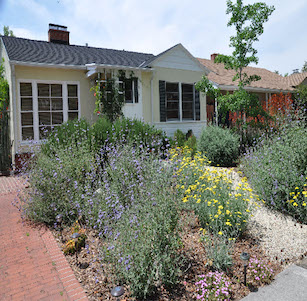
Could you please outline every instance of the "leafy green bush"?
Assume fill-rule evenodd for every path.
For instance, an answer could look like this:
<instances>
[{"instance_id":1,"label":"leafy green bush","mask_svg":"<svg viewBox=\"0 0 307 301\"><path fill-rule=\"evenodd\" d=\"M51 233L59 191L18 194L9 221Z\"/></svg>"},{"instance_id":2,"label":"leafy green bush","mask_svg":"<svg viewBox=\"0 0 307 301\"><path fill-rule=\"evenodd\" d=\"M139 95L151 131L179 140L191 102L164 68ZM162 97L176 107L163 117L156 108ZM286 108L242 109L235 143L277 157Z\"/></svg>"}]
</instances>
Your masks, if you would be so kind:
<instances>
[{"instance_id":1,"label":"leafy green bush","mask_svg":"<svg viewBox=\"0 0 307 301\"><path fill-rule=\"evenodd\" d=\"M69 148L72 143L77 146L81 144L94 154L98 154L104 146L108 144L124 144L130 142L142 147L142 148L156 151L160 149L166 149L168 146L168 140L163 132L148 124L136 119L120 118L112 123L106 118L99 118L97 122L90 126L88 122L83 119L79 120L69 121L55 128L48 137L48 138L42 146L42 152L50 156L56 155L58 148Z\"/></svg>"},{"instance_id":2,"label":"leafy green bush","mask_svg":"<svg viewBox=\"0 0 307 301\"><path fill-rule=\"evenodd\" d=\"M198 144L198 150L206 155L207 158L211 161L212 165L230 166L234 164L238 158L239 154L239 136L235 134L231 133L230 129L225 129L215 126L210 125L203 129Z\"/></svg>"},{"instance_id":3,"label":"leafy green bush","mask_svg":"<svg viewBox=\"0 0 307 301\"><path fill-rule=\"evenodd\" d=\"M185 134L179 129L177 129L174 134L174 141L178 147L183 147L186 140Z\"/></svg>"},{"instance_id":4,"label":"leafy green bush","mask_svg":"<svg viewBox=\"0 0 307 301\"><path fill-rule=\"evenodd\" d=\"M189 148L190 150L191 148L192 154L190 155L194 156L197 150L197 140L195 136L193 135L191 135L184 144L184 146Z\"/></svg>"},{"instance_id":5,"label":"leafy green bush","mask_svg":"<svg viewBox=\"0 0 307 301\"><path fill-rule=\"evenodd\" d=\"M267 206L271 207L291 215L302 222L307 223L306 193L307 179L307 128L293 123L284 127L275 135L270 138L263 137L255 148L248 151L242 160L242 169L249 179L250 183L259 195L265 202Z\"/></svg>"},{"instance_id":6,"label":"leafy green bush","mask_svg":"<svg viewBox=\"0 0 307 301\"><path fill-rule=\"evenodd\" d=\"M53 156L57 153L59 149L63 149L71 147L72 145L77 147L78 145L82 144L82 147L86 147L90 151L92 148L91 142L92 144L92 132L90 124L84 119L76 120L78 119L72 121L68 121L59 126L55 127L53 131L49 135L46 140L41 147L41 152L49 156Z\"/></svg>"},{"instance_id":7,"label":"leafy green bush","mask_svg":"<svg viewBox=\"0 0 307 301\"><path fill-rule=\"evenodd\" d=\"M202 233L201 234L201 241L206 251L206 257L208 261L207 264L215 270L222 271L222 270L226 271L232 266L231 247L232 249L231 242L227 241L223 238L217 236L211 235L201 228Z\"/></svg>"}]
</instances>

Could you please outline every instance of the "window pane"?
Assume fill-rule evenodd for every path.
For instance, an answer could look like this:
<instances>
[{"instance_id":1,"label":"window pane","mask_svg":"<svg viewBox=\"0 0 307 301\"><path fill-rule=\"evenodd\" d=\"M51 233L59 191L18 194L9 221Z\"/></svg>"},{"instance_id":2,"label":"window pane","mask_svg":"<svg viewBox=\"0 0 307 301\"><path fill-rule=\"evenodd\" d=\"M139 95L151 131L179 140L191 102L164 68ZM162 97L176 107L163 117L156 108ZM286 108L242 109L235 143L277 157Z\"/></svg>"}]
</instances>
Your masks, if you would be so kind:
<instances>
[{"instance_id":1,"label":"window pane","mask_svg":"<svg viewBox=\"0 0 307 301\"><path fill-rule=\"evenodd\" d=\"M130 79L126 79L125 82L125 102L128 103L133 103L133 99L132 84L132 80Z\"/></svg>"},{"instance_id":2,"label":"window pane","mask_svg":"<svg viewBox=\"0 0 307 301\"><path fill-rule=\"evenodd\" d=\"M21 113L21 124L22 126L29 125L33 125L33 114L31 113Z\"/></svg>"},{"instance_id":3,"label":"window pane","mask_svg":"<svg viewBox=\"0 0 307 301\"><path fill-rule=\"evenodd\" d=\"M71 120L78 119L78 113L76 112L69 112L68 115L68 119Z\"/></svg>"},{"instance_id":4,"label":"window pane","mask_svg":"<svg viewBox=\"0 0 307 301\"><path fill-rule=\"evenodd\" d=\"M179 92L178 87L178 83L166 83L166 92Z\"/></svg>"},{"instance_id":5,"label":"window pane","mask_svg":"<svg viewBox=\"0 0 307 301\"><path fill-rule=\"evenodd\" d=\"M32 84L30 83L20 83L20 95L23 96L32 96Z\"/></svg>"},{"instance_id":6,"label":"window pane","mask_svg":"<svg viewBox=\"0 0 307 301\"><path fill-rule=\"evenodd\" d=\"M193 108L190 104L190 106L186 104L187 105L183 105L183 110L182 115L183 113L182 118L184 119L188 119L192 120L194 119Z\"/></svg>"},{"instance_id":7,"label":"window pane","mask_svg":"<svg viewBox=\"0 0 307 301\"><path fill-rule=\"evenodd\" d=\"M189 84L182 84L182 92L185 93L192 93L193 95L193 85Z\"/></svg>"},{"instance_id":8,"label":"window pane","mask_svg":"<svg viewBox=\"0 0 307 301\"><path fill-rule=\"evenodd\" d=\"M182 119L194 120L194 102L193 85L189 84L182 84Z\"/></svg>"},{"instance_id":9,"label":"window pane","mask_svg":"<svg viewBox=\"0 0 307 301\"><path fill-rule=\"evenodd\" d=\"M178 110L168 110L167 113L167 118L168 120L172 119L176 119L176 121L179 117L178 114Z\"/></svg>"},{"instance_id":10,"label":"window pane","mask_svg":"<svg viewBox=\"0 0 307 301\"><path fill-rule=\"evenodd\" d=\"M132 94L132 90L128 90L128 92L126 89L125 94L125 102L128 103L133 103Z\"/></svg>"},{"instance_id":11,"label":"window pane","mask_svg":"<svg viewBox=\"0 0 307 301\"><path fill-rule=\"evenodd\" d=\"M77 94L77 85L67 85L68 89L68 97L75 97L79 96Z\"/></svg>"},{"instance_id":12,"label":"window pane","mask_svg":"<svg viewBox=\"0 0 307 301\"><path fill-rule=\"evenodd\" d=\"M39 113L39 124L42 125L51 125L51 118L50 113Z\"/></svg>"},{"instance_id":13,"label":"window pane","mask_svg":"<svg viewBox=\"0 0 307 301\"><path fill-rule=\"evenodd\" d=\"M38 110L41 111L50 111L50 99L44 98L39 98L38 101Z\"/></svg>"},{"instance_id":14,"label":"window pane","mask_svg":"<svg viewBox=\"0 0 307 301\"><path fill-rule=\"evenodd\" d=\"M54 97L62 97L62 85L60 84L52 84L51 87L51 96Z\"/></svg>"},{"instance_id":15,"label":"window pane","mask_svg":"<svg viewBox=\"0 0 307 301\"><path fill-rule=\"evenodd\" d=\"M59 110L63 110L63 100L60 98L53 98L52 101L52 110L54 111Z\"/></svg>"},{"instance_id":16,"label":"window pane","mask_svg":"<svg viewBox=\"0 0 307 301\"><path fill-rule=\"evenodd\" d=\"M47 137L51 131L51 126L42 126L44 127L39 127L39 139L46 139Z\"/></svg>"},{"instance_id":17,"label":"window pane","mask_svg":"<svg viewBox=\"0 0 307 301\"><path fill-rule=\"evenodd\" d=\"M68 101L68 109L71 110L78 110L78 98L69 98Z\"/></svg>"},{"instance_id":18,"label":"window pane","mask_svg":"<svg viewBox=\"0 0 307 301\"><path fill-rule=\"evenodd\" d=\"M38 89L38 96L43 96L47 97L45 96L49 97L50 95L50 85L48 84L39 84L37 85Z\"/></svg>"},{"instance_id":19,"label":"window pane","mask_svg":"<svg viewBox=\"0 0 307 301\"><path fill-rule=\"evenodd\" d=\"M63 122L63 113L61 112L53 112L52 115L52 124L56 125L58 124L62 124Z\"/></svg>"},{"instance_id":20,"label":"window pane","mask_svg":"<svg viewBox=\"0 0 307 301\"><path fill-rule=\"evenodd\" d=\"M25 140L30 139L28 140L33 140L34 136L34 134L33 127L23 127L22 130L22 140Z\"/></svg>"},{"instance_id":21,"label":"window pane","mask_svg":"<svg viewBox=\"0 0 307 301\"><path fill-rule=\"evenodd\" d=\"M179 118L179 87L178 83L166 83L166 114L167 120L178 120Z\"/></svg>"},{"instance_id":22,"label":"window pane","mask_svg":"<svg viewBox=\"0 0 307 301\"><path fill-rule=\"evenodd\" d=\"M33 110L32 99L33 98L21 98L21 111L31 111Z\"/></svg>"}]
</instances>

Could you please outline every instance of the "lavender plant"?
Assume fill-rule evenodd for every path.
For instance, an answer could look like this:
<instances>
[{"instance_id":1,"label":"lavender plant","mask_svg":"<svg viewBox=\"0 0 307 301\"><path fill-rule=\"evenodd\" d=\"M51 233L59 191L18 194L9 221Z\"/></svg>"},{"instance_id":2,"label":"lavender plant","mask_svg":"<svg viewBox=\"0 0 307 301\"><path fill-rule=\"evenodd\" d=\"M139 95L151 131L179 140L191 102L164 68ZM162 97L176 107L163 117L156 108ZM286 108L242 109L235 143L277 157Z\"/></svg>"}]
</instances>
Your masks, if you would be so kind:
<instances>
[{"instance_id":1,"label":"lavender plant","mask_svg":"<svg viewBox=\"0 0 307 301\"><path fill-rule=\"evenodd\" d=\"M113 262L116 274L122 281L129 283L134 295L143 299L154 293L159 286L164 285L168 286L176 283L179 270L179 260L177 252L179 241L177 225L178 219L178 214L175 203L176 193L172 188L172 169L166 165L154 155L143 152L138 148L127 146L123 148L116 148L109 156L109 163L105 171L104 179L108 179L102 188L108 194L109 217L112 221L105 230L109 242L108 248L102 251L107 261Z\"/></svg>"}]
</instances>

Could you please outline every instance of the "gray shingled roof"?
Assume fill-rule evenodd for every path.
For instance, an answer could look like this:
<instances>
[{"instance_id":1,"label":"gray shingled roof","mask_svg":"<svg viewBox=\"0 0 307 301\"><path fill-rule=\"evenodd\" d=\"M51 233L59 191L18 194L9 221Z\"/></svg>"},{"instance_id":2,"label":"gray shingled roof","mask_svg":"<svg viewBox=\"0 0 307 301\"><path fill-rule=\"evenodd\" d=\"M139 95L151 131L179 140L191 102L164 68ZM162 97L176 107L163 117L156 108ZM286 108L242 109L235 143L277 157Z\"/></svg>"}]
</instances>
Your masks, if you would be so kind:
<instances>
[{"instance_id":1,"label":"gray shingled roof","mask_svg":"<svg viewBox=\"0 0 307 301\"><path fill-rule=\"evenodd\" d=\"M10 60L14 61L36 63L69 65L82 66L93 63L100 64L134 67L138 67L142 64L145 65L144 61L152 60L155 56L153 54L149 54L101 48L97 48L84 46L58 44L45 41L39 41L13 37L1 36Z\"/></svg>"}]
</instances>

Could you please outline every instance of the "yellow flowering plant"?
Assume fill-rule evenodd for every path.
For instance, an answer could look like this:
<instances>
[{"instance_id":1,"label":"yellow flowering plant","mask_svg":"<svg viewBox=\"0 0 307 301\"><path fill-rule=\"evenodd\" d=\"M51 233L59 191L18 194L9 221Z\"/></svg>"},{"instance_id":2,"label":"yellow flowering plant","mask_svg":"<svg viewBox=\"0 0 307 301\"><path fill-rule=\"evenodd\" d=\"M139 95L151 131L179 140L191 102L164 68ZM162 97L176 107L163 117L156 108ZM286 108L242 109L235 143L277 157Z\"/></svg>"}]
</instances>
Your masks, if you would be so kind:
<instances>
[{"instance_id":1,"label":"yellow flowering plant","mask_svg":"<svg viewBox=\"0 0 307 301\"><path fill-rule=\"evenodd\" d=\"M249 186L245 177L238 181L233 181L233 169L218 168L209 166L210 162L207 158L197 152L192 160L189 149L185 148L181 149L177 148L172 151L171 160L177 164L176 177L176 187L182 195L182 201L189 207L194 209L199 218L202 227L208 228L212 234L229 239L233 239L239 236L246 228L247 221L253 208L257 205L256 201L257 197Z\"/></svg>"}]
</instances>

